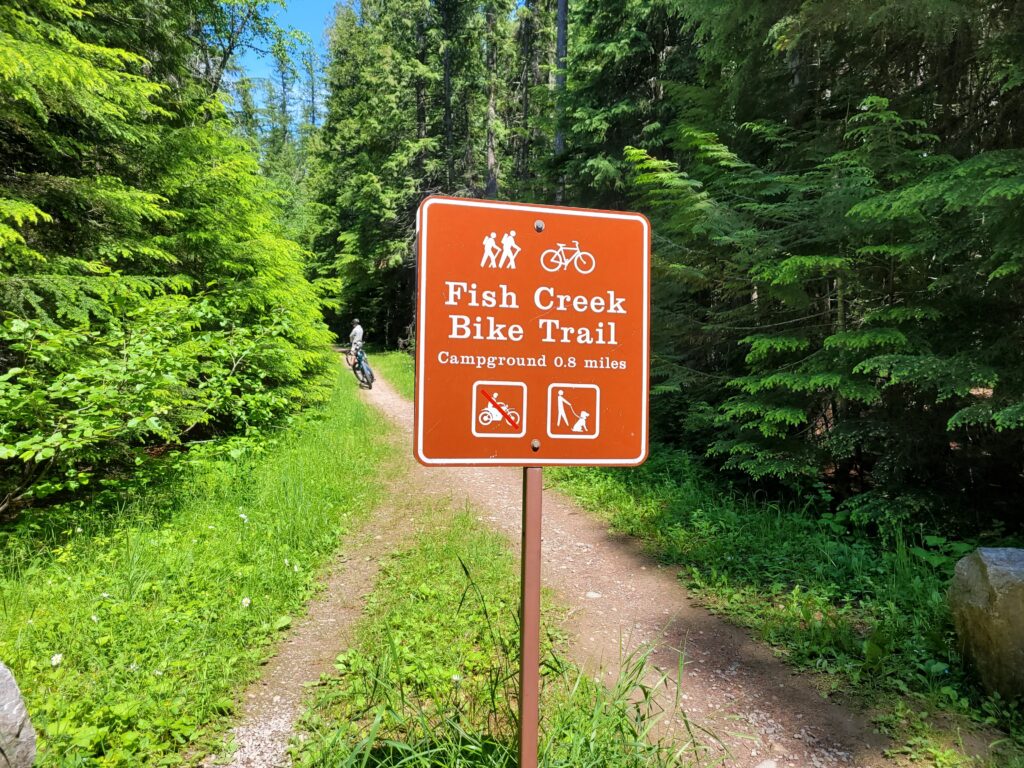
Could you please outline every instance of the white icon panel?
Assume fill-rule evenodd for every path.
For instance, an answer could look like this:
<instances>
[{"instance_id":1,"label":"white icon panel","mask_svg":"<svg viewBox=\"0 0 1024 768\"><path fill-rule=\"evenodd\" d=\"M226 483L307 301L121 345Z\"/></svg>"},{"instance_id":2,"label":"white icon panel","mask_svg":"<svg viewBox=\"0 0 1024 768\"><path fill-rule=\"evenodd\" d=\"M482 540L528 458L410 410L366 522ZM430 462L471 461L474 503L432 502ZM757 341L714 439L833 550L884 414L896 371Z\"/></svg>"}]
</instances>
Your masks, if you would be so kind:
<instances>
[{"instance_id":1,"label":"white icon panel","mask_svg":"<svg viewBox=\"0 0 1024 768\"><path fill-rule=\"evenodd\" d=\"M600 388L596 385L572 383L554 383L549 385L547 396L548 407L547 422L547 436L555 439L595 439L600 434Z\"/></svg>"}]
</instances>

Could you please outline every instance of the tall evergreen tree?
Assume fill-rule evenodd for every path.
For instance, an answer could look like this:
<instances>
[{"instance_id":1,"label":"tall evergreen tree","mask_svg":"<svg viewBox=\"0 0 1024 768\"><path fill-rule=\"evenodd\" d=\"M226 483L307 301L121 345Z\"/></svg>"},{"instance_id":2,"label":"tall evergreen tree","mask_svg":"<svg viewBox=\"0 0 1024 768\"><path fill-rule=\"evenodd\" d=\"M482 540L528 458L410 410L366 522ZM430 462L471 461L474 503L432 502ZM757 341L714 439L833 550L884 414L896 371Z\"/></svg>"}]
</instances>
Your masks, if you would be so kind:
<instances>
[{"instance_id":1,"label":"tall evergreen tree","mask_svg":"<svg viewBox=\"0 0 1024 768\"><path fill-rule=\"evenodd\" d=\"M842 501L841 511L858 523L895 531L909 516L966 508L983 493L1010 516L1010 499L1022 489L1020 339L1019 222L1009 220L1024 157L1013 145L1023 114L1019 54L1005 58L1005 40L1021 27L1007 7L855 2L837 16L807 3L737 3L729 7L695 1L679 8L697 44L694 75L665 86L673 115L666 144L632 152L644 204L658 208L656 227L672 237L659 247L675 280L678 312L662 331L681 337L664 345L664 385L683 387L677 404L686 415L676 427L701 436L729 465L763 481L773 478ZM724 399L699 383L705 375L736 393ZM966 105L982 103L1001 116L997 127ZM951 45L977 56L947 56ZM741 361L729 347L737 342L747 352Z\"/></svg>"},{"instance_id":2,"label":"tall evergreen tree","mask_svg":"<svg viewBox=\"0 0 1024 768\"><path fill-rule=\"evenodd\" d=\"M13 0L0 10L0 311L0 515L9 515L34 499L80 488L94 476L145 461L155 446L179 445L220 434L256 434L311 396L328 360L316 299L303 277L300 252L275 228L273 202L250 148L234 137L218 102L210 100L207 65L195 57L197 43L183 44L183 30L214 27L219 7L155 9L140 2L122 3L117 10L152 20L151 28L127 28L104 5L89 13L78 0Z\"/></svg>"}]
</instances>

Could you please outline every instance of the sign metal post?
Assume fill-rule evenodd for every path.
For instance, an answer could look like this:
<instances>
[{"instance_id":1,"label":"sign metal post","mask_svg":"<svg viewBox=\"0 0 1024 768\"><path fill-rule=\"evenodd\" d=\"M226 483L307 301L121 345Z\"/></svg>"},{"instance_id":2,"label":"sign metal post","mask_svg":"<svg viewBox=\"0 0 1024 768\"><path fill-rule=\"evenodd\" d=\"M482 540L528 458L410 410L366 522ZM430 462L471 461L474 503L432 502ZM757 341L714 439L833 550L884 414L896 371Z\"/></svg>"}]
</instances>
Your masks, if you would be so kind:
<instances>
[{"instance_id":1,"label":"sign metal post","mask_svg":"<svg viewBox=\"0 0 1024 768\"><path fill-rule=\"evenodd\" d=\"M519 705L519 768L536 768L538 761L539 705L539 682L541 546L543 472L542 467L523 467L521 573Z\"/></svg>"},{"instance_id":2,"label":"sign metal post","mask_svg":"<svg viewBox=\"0 0 1024 768\"><path fill-rule=\"evenodd\" d=\"M539 741L541 531L542 521L543 466L636 466L646 459L648 447L650 223L641 214L433 196L422 201L417 216L417 338L414 454L426 466L519 466L523 468L518 756L520 768L537 768Z\"/></svg>"}]
</instances>

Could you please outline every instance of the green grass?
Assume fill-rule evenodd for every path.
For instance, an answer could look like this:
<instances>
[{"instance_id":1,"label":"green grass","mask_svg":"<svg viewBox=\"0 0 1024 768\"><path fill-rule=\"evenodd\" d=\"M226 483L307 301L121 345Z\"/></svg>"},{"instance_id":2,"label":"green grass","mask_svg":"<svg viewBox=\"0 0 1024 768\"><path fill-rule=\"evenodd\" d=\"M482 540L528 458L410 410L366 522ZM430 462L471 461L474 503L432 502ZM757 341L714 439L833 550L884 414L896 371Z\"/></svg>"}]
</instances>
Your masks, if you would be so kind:
<instances>
[{"instance_id":1,"label":"green grass","mask_svg":"<svg viewBox=\"0 0 1024 768\"><path fill-rule=\"evenodd\" d=\"M714 483L685 452L656 447L646 465L632 470L578 468L552 471L547 475L588 507L607 517L615 529L643 538L662 560L682 566L682 577L707 606L752 629L796 666L826 673L829 687L854 693L871 705L909 694L928 707L938 707L1008 729L1018 741L1024 742L1020 709L981 695L965 672L957 652L945 592L956 559L946 541L934 536L914 542L899 540L890 548L846 528L829 516L817 517L798 507L775 504L729 494Z\"/></svg>"},{"instance_id":2,"label":"green grass","mask_svg":"<svg viewBox=\"0 0 1024 768\"><path fill-rule=\"evenodd\" d=\"M822 685L852 693L869 705L883 707L882 726L927 742L930 719L918 715L939 709L1005 729L1019 743L1024 743L1024 715L1020 707L982 694L964 669L957 650L945 594L957 557L969 548L937 536L900 537L890 548L852 530L829 514L818 517L799 507L751 499L727 492L685 452L656 447L648 464L636 469L549 468L546 476L595 512L607 518L616 529L644 539L661 559L683 567L683 579L709 608L753 629L797 667L823 672ZM406 354L383 355L385 375L405 396L412 396L413 359ZM914 706L892 704L895 699L909 696ZM916 711L912 718L897 714Z\"/></svg>"},{"instance_id":3,"label":"green grass","mask_svg":"<svg viewBox=\"0 0 1024 768\"><path fill-rule=\"evenodd\" d=\"M0 579L0 657L15 673L40 736L40 766L140 766L173 764L200 747L233 713L233 695L254 676L279 632L287 627L314 591L317 571L338 547L340 539L367 513L380 493L378 471L388 451L385 421L360 402L352 376L340 370L331 401L321 412L308 417L262 455L209 463L189 471L177 487L126 500L116 517L86 516L55 545L43 526L27 520L0 538L3 568Z\"/></svg>"},{"instance_id":4,"label":"green grass","mask_svg":"<svg viewBox=\"0 0 1024 768\"><path fill-rule=\"evenodd\" d=\"M420 513L423 531L415 545L388 560L371 599L354 648L337 658L337 677L322 682L304 722L308 737L295 743L296 764L305 768L357 766L416 766L420 768L512 768L516 763L516 717L518 650L516 564L499 535L482 530L469 513L450 515L442 505ZM653 720L640 683L647 669L642 658L627 659L626 671L615 688L606 689L561 660L553 650L557 644L548 637L542 653L545 660L540 765L546 768L650 768L685 764L648 739Z\"/></svg>"},{"instance_id":5,"label":"green grass","mask_svg":"<svg viewBox=\"0 0 1024 768\"><path fill-rule=\"evenodd\" d=\"M415 361L413 356L404 352L389 352L373 355L371 363L375 371L385 379L403 396L411 400L414 396L414 379Z\"/></svg>"}]
</instances>

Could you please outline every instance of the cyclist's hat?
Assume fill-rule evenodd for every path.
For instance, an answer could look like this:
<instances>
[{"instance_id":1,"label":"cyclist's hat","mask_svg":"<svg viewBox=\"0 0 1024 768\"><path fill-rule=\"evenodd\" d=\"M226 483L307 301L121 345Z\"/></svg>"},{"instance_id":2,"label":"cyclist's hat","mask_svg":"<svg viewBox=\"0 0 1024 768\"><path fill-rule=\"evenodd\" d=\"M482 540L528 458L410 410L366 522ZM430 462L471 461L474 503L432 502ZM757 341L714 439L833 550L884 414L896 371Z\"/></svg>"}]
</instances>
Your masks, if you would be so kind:
<instances>
[{"instance_id":1,"label":"cyclist's hat","mask_svg":"<svg viewBox=\"0 0 1024 768\"><path fill-rule=\"evenodd\" d=\"M354 318L352 321L353 324L359 324L360 322L358 318Z\"/></svg>"}]
</instances>

